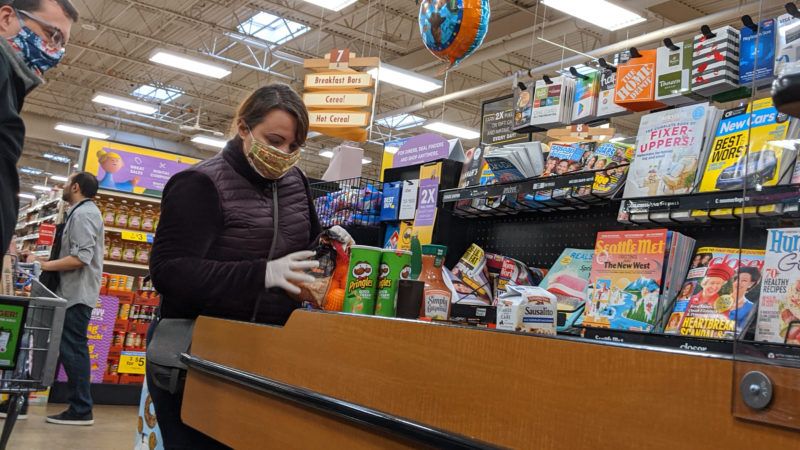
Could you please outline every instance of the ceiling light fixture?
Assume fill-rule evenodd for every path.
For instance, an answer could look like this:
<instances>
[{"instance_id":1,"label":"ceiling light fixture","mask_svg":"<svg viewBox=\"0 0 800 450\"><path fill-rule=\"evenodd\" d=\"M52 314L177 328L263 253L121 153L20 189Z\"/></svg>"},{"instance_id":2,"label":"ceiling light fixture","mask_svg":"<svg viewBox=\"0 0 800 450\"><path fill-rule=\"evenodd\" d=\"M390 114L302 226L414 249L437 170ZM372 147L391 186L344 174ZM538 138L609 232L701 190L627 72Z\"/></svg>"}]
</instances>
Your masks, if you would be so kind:
<instances>
[{"instance_id":1,"label":"ceiling light fixture","mask_svg":"<svg viewBox=\"0 0 800 450\"><path fill-rule=\"evenodd\" d=\"M604 0L573 0L569 1L559 0L543 0L542 4L585 21L608 30L613 31L628 27L645 21L645 18L629 10Z\"/></svg>"},{"instance_id":2,"label":"ceiling light fixture","mask_svg":"<svg viewBox=\"0 0 800 450\"><path fill-rule=\"evenodd\" d=\"M417 74L417 73L386 64L382 63L379 68L374 68L368 71L372 77L382 82L388 83L399 87L421 93L427 93L441 88L443 84L441 80L426 76Z\"/></svg>"},{"instance_id":3,"label":"ceiling light fixture","mask_svg":"<svg viewBox=\"0 0 800 450\"><path fill-rule=\"evenodd\" d=\"M480 137L480 133L474 130L461 127L458 126L437 121L426 124L423 128L436 132L460 138L465 139L476 139Z\"/></svg>"},{"instance_id":4,"label":"ceiling light fixture","mask_svg":"<svg viewBox=\"0 0 800 450\"><path fill-rule=\"evenodd\" d=\"M34 200L36 199L36 196L32 194L26 193L22 193L22 192L18 194L19 199L20 198Z\"/></svg>"},{"instance_id":5,"label":"ceiling light fixture","mask_svg":"<svg viewBox=\"0 0 800 450\"><path fill-rule=\"evenodd\" d=\"M364 158L362 158L362 165L367 165L372 163L372 159L368 157Z\"/></svg>"},{"instance_id":6,"label":"ceiling light fixture","mask_svg":"<svg viewBox=\"0 0 800 450\"><path fill-rule=\"evenodd\" d=\"M72 161L69 157L62 155L47 152L43 154L43 158L56 162L67 164L68 164Z\"/></svg>"},{"instance_id":7,"label":"ceiling light fixture","mask_svg":"<svg viewBox=\"0 0 800 450\"><path fill-rule=\"evenodd\" d=\"M310 3L314 5L322 7L329 10L335 11L339 11L352 4L358 0L304 0L305 2Z\"/></svg>"},{"instance_id":8,"label":"ceiling light fixture","mask_svg":"<svg viewBox=\"0 0 800 450\"><path fill-rule=\"evenodd\" d=\"M319 152L319 156L327 158L331 158L334 156L334 152L330 150L324 150Z\"/></svg>"},{"instance_id":9,"label":"ceiling light fixture","mask_svg":"<svg viewBox=\"0 0 800 450\"><path fill-rule=\"evenodd\" d=\"M48 192L52 190L52 188L47 186L41 185L34 185L31 187L35 190L44 192Z\"/></svg>"},{"instance_id":10,"label":"ceiling light fixture","mask_svg":"<svg viewBox=\"0 0 800 450\"><path fill-rule=\"evenodd\" d=\"M24 174L35 176L41 175L44 171L41 169L28 166L24 166L19 168L19 172L20 172Z\"/></svg>"},{"instance_id":11,"label":"ceiling light fixture","mask_svg":"<svg viewBox=\"0 0 800 450\"><path fill-rule=\"evenodd\" d=\"M66 182L68 181L68 177L63 176L59 175L52 175L49 180L61 182Z\"/></svg>"},{"instance_id":12,"label":"ceiling light fixture","mask_svg":"<svg viewBox=\"0 0 800 450\"><path fill-rule=\"evenodd\" d=\"M110 137L110 135L105 133L90 129L63 123L58 123L55 127L56 130L72 134L100 139L106 139Z\"/></svg>"},{"instance_id":13,"label":"ceiling light fixture","mask_svg":"<svg viewBox=\"0 0 800 450\"><path fill-rule=\"evenodd\" d=\"M224 139L220 139L208 136L200 135L192 137L191 141L195 143L208 146L218 148L224 148L227 143Z\"/></svg>"},{"instance_id":14,"label":"ceiling light fixture","mask_svg":"<svg viewBox=\"0 0 800 450\"><path fill-rule=\"evenodd\" d=\"M110 106L116 108L148 115L154 114L158 109L157 107L148 103L133 100L118 96L98 92L92 100L94 102Z\"/></svg>"},{"instance_id":15,"label":"ceiling light fixture","mask_svg":"<svg viewBox=\"0 0 800 450\"><path fill-rule=\"evenodd\" d=\"M183 55L159 49L154 52L150 58L152 62L185 71L218 79L223 78L231 74L231 70L219 65L213 64Z\"/></svg>"}]
</instances>

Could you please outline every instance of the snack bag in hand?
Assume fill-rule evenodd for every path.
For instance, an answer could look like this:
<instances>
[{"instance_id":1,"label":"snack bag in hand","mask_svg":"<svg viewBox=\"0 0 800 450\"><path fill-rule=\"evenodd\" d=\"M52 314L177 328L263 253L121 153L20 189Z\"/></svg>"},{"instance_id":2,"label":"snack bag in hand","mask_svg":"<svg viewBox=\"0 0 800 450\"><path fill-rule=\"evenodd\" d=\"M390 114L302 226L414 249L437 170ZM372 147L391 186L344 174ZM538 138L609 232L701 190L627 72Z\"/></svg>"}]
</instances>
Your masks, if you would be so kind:
<instances>
[{"instance_id":1,"label":"snack bag in hand","mask_svg":"<svg viewBox=\"0 0 800 450\"><path fill-rule=\"evenodd\" d=\"M333 237L329 231L325 231L321 236L318 245L315 249L316 254L315 258L319 263L319 267L304 271L315 278L314 283L300 283L301 294L291 296L296 300L307 304L314 308L341 311L344 294L344 287L349 259L344 245ZM335 307L338 300L338 308Z\"/></svg>"}]
</instances>

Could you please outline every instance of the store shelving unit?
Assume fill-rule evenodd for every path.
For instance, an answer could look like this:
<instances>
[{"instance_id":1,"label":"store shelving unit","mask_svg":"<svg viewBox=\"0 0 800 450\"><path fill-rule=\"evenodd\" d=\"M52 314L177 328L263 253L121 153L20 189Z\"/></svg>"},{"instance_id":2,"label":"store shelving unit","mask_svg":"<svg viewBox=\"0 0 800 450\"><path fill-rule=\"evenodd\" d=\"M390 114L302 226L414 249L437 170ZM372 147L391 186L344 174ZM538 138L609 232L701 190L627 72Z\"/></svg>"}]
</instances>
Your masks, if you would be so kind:
<instances>
[{"instance_id":1,"label":"store shelving unit","mask_svg":"<svg viewBox=\"0 0 800 450\"><path fill-rule=\"evenodd\" d=\"M131 263L122 261L104 260L104 267L116 267L123 268L140 270L145 271L149 270L149 266L144 264Z\"/></svg>"},{"instance_id":2,"label":"store shelving unit","mask_svg":"<svg viewBox=\"0 0 800 450\"><path fill-rule=\"evenodd\" d=\"M156 197L144 196L133 194L107 190L101 189L97 191L100 198L107 197L120 198L128 200L132 200L142 202L156 204L161 204L161 199Z\"/></svg>"}]
</instances>

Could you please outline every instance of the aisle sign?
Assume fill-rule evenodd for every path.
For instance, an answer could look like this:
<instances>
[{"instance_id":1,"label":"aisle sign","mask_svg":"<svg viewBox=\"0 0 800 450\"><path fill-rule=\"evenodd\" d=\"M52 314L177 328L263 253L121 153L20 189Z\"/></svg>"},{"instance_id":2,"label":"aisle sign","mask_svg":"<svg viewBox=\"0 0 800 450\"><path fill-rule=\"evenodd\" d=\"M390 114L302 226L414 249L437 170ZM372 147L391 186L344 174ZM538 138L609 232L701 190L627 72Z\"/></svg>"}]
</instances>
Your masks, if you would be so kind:
<instances>
[{"instance_id":1,"label":"aisle sign","mask_svg":"<svg viewBox=\"0 0 800 450\"><path fill-rule=\"evenodd\" d=\"M122 351L119 362L118 373L123 374L145 375L146 359L146 352L126 351Z\"/></svg>"},{"instance_id":2,"label":"aisle sign","mask_svg":"<svg viewBox=\"0 0 800 450\"><path fill-rule=\"evenodd\" d=\"M141 232L137 231L121 230L121 239L124 240L138 242L144 242L152 244L153 242L153 234L149 233Z\"/></svg>"},{"instance_id":3,"label":"aisle sign","mask_svg":"<svg viewBox=\"0 0 800 450\"><path fill-rule=\"evenodd\" d=\"M49 246L53 245L55 236L56 226L55 224L45 223L40 223L38 232L39 236L37 240L35 245L40 246Z\"/></svg>"},{"instance_id":4,"label":"aisle sign","mask_svg":"<svg viewBox=\"0 0 800 450\"><path fill-rule=\"evenodd\" d=\"M356 70L352 67L377 67L381 62L376 58L359 58L347 49L334 49L322 59L306 59L303 66L320 72L305 74L303 100L308 110L310 130L329 136L356 142L367 142L367 128L370 124L376 84L372 74Z\"/></svg>"},{"instance_id":5,"label":"aisle sign","mask_svg":"<svg viewBox=\"0 0 800 450\"><path fill-rule=\"evenodd\" d=\"M308 108L359 108L372 106L372 94L363 92L355 92L323 93L312 92L303 94L303 101Z\"/></svg>"},{"instance_id":6,"label":"aisle sign","mask_svg":"<svg viewBox=\"0 0 800 450\"><path fill-rule=\"evenodd\" d=\"M482 102L482 113L481 134L480 141L482 145L490 145L499 146L521 142L529 142L531 139L531 133L517 133L512 129L514 113L513 96L510 95Z\"/></svg>"}]
</instances>

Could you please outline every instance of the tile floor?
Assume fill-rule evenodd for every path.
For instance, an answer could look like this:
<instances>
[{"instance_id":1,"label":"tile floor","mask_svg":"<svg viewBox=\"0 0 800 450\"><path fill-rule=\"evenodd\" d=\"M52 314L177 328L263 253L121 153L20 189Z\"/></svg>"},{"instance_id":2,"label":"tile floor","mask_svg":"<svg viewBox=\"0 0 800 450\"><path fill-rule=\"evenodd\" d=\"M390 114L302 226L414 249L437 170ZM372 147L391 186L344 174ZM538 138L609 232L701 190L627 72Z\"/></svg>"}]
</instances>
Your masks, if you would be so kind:
<instances>
[{"instance_id":1,"label":"tile floor","mask_svg":"<svg viewBox=\"0 0 800 450\"><path fill-rule=\"evenodd\" d=\"M84 450L115 450L120 449L129 450L133 449L137 428L137 406L112 406L96 405L93 412L95 421L94 426L84 427L47 424L45 420L45 416L60 413L67 406L62 404L53 404L45 406L30 406L28 418L17 422L10 439L8 449L13 450L75 449Z\"/></svg>"}]
</instances>

